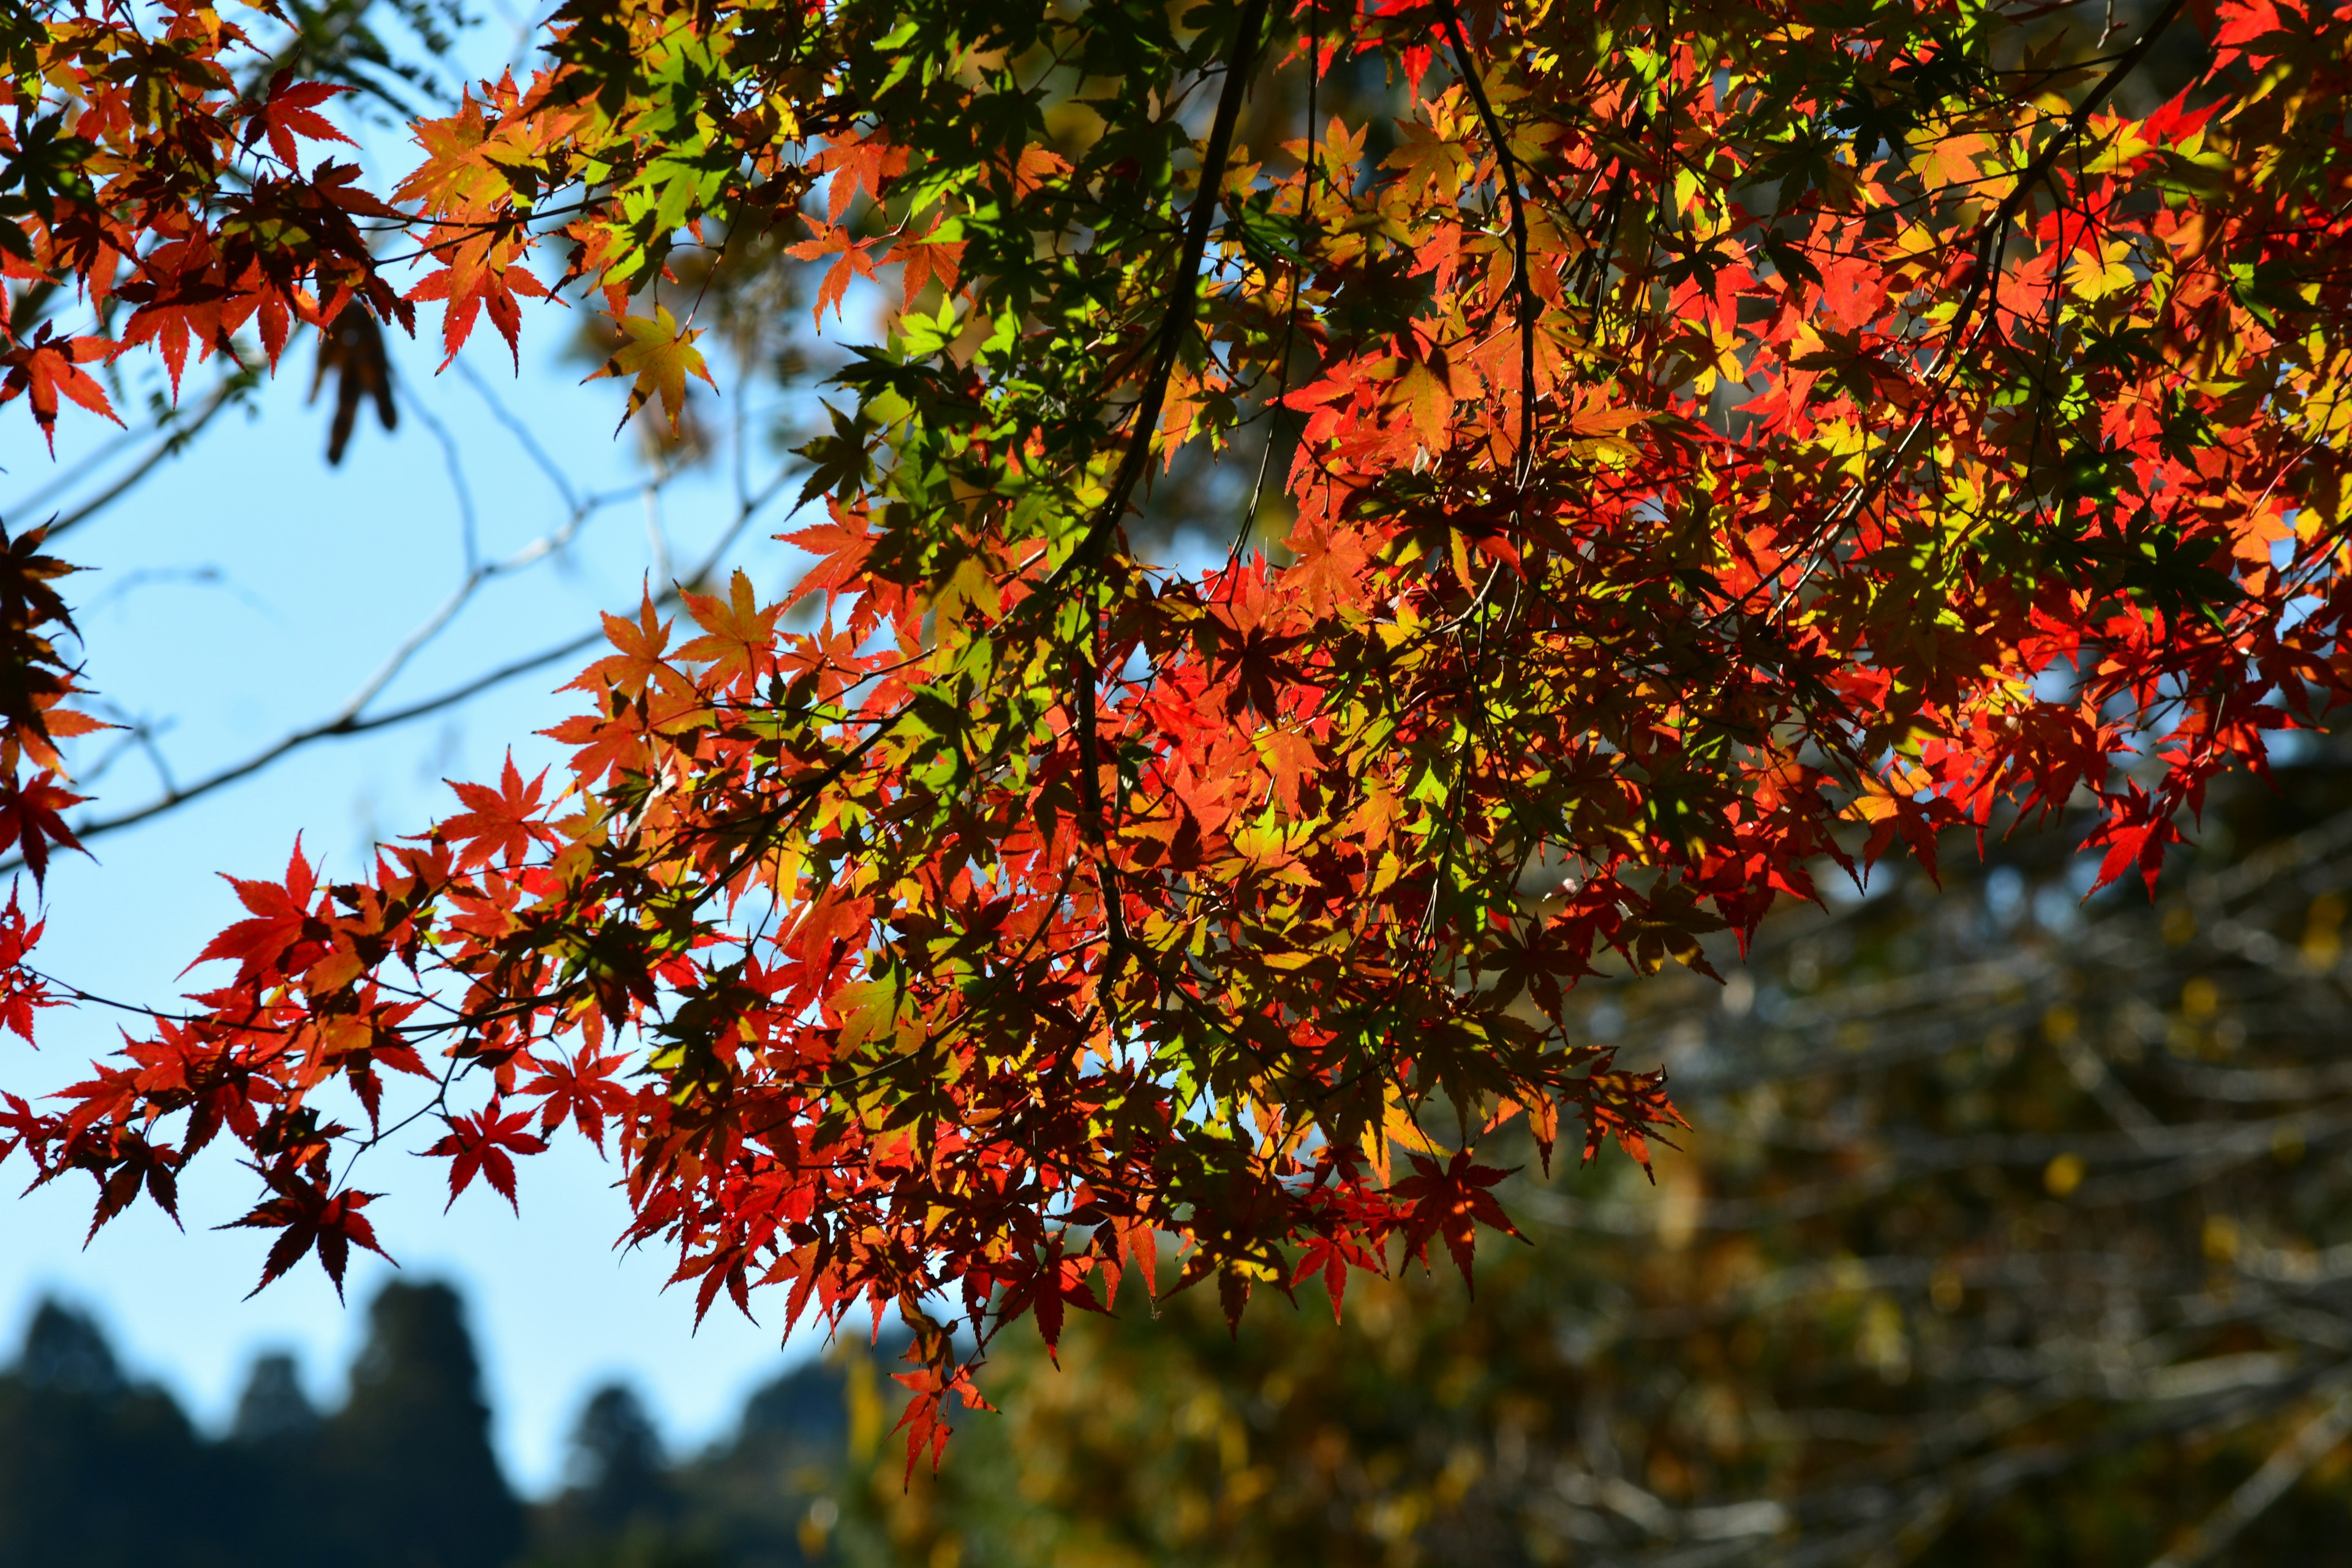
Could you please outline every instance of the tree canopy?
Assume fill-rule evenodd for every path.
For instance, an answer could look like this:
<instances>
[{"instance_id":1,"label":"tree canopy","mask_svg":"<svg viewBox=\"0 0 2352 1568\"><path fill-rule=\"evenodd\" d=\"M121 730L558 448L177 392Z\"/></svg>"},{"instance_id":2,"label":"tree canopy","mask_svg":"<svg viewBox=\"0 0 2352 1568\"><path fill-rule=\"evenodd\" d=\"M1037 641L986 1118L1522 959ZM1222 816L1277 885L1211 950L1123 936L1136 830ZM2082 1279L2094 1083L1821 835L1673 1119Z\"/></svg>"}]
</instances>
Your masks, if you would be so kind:
<instances>
[{"instance_id":1,"label":"tree canopy","mask_svg":"<svg viewBox=\"0 0 2352 1568\"><path fill-rule=\"evenodd\" d=\"M0 1150L98 1179L100 1224L226 1136L267 1185L245 1223L274 1234L262 1279L377 1244L351 1156L432 1118L453 1195L572 1129L624 1163L635 1239L671 1244L703 1304L782 1284L788 1318L897 1310L911 1331L910 1464L1001 1327L1108 1307L1129 1273L1150 1290L1162 1234L1235 1317L1254 1288L1346 1281L1441 1243L1467 1273L1479 1225L1507 1228L1478 1140L1522 1123L1538 1154L1646 1142L1677 1119L1657 1073L1625 1070L1566 1000L1598 966L1652 971L1897 847L1932 865L1939 836L2088 803L2104 880L2154 879L2207 786L2346 690L2347 94L2352 11L2175 0L2123 17L2037 5L1612 4L791 4L580 0L555 14L532 63L415 122L415 171L373 193L336 155L338 92L194 0L42 0L8 22L5 266L18 310L3 386L41 425L110 405L89 366L151 353L178 375L250 330L273 365L299 324L520 335L530 298L601 299L626 405L679 419L713 281L730 262L804 263L836 334L878 296L881 324L836 373L835 428L805 449L826 520L791 535L819 564L786 600L763 604L748 581L607 622L611 649L577 674L563 768L461 786L462 811L383 850L365 880L323 884L301 849L199 956L205 989L150 1016L57 1110L8 1100ZM54 741L77 728L55 563L26 531L7 555L1 834L36 874L70 836ZM1129 522L1176 464L1224 457L1253 477L1207 562L1155 563ZM77 994L31 963L39 924L12 905L0 936L8 1023ZM2200 46L2179 93L2132 107L2134 73L2173 37ZM92 314L86 331L36 306L71 296Z\"/></svg>"}]
</instances>

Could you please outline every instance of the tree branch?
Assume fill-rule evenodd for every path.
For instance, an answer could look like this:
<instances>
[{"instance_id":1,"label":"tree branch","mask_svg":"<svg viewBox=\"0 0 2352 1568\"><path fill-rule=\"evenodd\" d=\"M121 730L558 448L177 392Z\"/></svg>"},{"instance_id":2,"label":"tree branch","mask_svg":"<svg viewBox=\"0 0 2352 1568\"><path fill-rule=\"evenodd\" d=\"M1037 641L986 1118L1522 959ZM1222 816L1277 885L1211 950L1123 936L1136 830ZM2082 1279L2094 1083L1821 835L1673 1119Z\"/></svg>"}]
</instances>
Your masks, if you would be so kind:
<instances>
[{"instance_id":1,"label":"tree branch","mask_svg":"<svg viewBox=\"0 0 2352 1568\"><path fill-rule=\"evenodd\" d=\"M1194 323L1198 304L1198 274L1221 196L1234 134L1246 93L1267 10L1267 0L1245 0L1226 63L1226 74L1209 138L1202 155L1200 184L1188 216L1183 248L1171 284L1172 301L1161 322L1155 354L1136 404L1127 447L1108 491L1079 543L1046 583L1043 600L1072 572L1097 554L1118 524L1148 461L1177 354Z\"/></svg>"},{"instance_id":2,"label":"tree branch","mask_svg":"<svg viewBox=\"0 0 2352 1568\"><path fill-rule=\"evenodd\" d=\"M595 646L605 635L601 626L497 668L405 706L367 716L362 711L416 651L452 618L466 598L486 579L542 557L555 547L550 534L502 561L483 564L410 636L334 714L314 724L293 731L264 749L133 809L75 825L74 833L83 841L142 823L265 770L297 751L323 741L345 739L410 722L461 703L489 689ZM689 575L655 596L656 606L675 605L684 589L704 584L753 516L782 489L786 478L782 473L739 506L737 517ZM22 866L21 856L0 861L0 876Z\"/></svg>"}]
</instances>

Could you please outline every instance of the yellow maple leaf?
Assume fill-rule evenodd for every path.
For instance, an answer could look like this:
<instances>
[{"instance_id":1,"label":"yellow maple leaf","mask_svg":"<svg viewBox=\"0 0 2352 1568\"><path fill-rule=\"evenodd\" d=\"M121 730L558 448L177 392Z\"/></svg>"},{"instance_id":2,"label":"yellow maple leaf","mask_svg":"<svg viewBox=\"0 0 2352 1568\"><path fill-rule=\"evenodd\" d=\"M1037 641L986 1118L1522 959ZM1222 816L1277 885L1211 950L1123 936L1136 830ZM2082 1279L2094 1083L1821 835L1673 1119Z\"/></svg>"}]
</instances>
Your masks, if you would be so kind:
<instances>
[{"instance_id":1,"label":"yellow maple leaf","mask_svg":"<svg viewBox=\"0 0 2352 1568\"><path fill-rule=\"evenodd\" d=\"M2128 263L2133 254L2132 247L2125 241L2107 241L2097 257L2079 253L2069 263L2064 273L2068 289L2076 298L2096 300L2134 286L2139 279Z\"/></svg>"},{"instance_id":2,"label":"yellow maple leaf","mask_svg":"<svg viewBox=\"0 0 2352 1568\"><path fill-rule=\"evenodd\" d=\"M703 356L693 345L701 329L680 329L668 309L657 306L654 318L625 316L617 321L625 340L605 364L584 380L614 376L635 377L623 422L657 395L674 435L677 433L687 374L694 374L717 390Z\"/></svg>"}]
</instances>

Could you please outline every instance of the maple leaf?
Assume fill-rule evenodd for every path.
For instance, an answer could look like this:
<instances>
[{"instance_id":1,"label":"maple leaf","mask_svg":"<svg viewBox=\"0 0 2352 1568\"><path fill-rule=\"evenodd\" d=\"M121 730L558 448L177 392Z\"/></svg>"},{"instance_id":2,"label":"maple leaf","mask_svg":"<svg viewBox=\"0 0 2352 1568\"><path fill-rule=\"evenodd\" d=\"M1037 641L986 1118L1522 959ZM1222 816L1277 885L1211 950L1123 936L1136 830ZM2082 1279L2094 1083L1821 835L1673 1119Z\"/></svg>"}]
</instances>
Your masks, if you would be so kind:
<instances>
[{"instance_id":1,"label":"maple leaf","mask_svg":"<svg viewBox=\"0 0 2352 1568\"><path fill-rule=\"evenodd\" d=\"M1291 731L1269 730L1261 736L1261 747L1276 785L1276 793L1286 815L1295 817L1301 814L1302 787L1319 772L1319 761L1311 739Z\"/></svg>"},{"instance_id":2,"label":"maple leaf","mask_svg":"<svg viewBox=\"0 0 2352 1568\"><path fill-rule=\"evenodd\" d=\"M515 1168L509 1152L527 1155L543 1153L548 1146L543 1139L526 1131L532 1114L527 1110L502 1115L500 1102L495 1098L472 1118L444 1118L450 1131L425 1152L430 1157L451 1158L449 1207L479 1173L519 1215Z\"/></svg>"},{"instance_id":3,"label":"maple leaf","mask_svg":"<svg viewBox=\"0 0 2352 1568\"><path fill-rule=\"evenodd\" d=\"M1108 1276L1108 1282L1105 1294L1105 1310L1114 1305L1118 1282L1124 1270L1130 1268L1139 1273L1147 1298L1157 1295L1156 1276L1159 1249L1159 1232L1150 1222L1139 1220L1114 1220L1113 1224L1120 1266Z\"/></svg>"},{"instance_id":4,"label":"maple leaf","mask_svg":"<svg viewBox=\"0 0 2352 1568\"><path fill-rule=\"evenodd\" d=\"M928 1448L936 1471L950 1434L946 1401L955 1397L966 1409L987 1410L994 1409L980 1394L966 1365L945 1367L928 1363L915 1372L892 1374L894 1380L909 1390L910 1396L895 1429L907 1432L907 1477L911 1478L916 1463Z\"/></svg>"},{"instance_id":5,"label":"maple leaf","mask_svg":"<svg viewBox=\"0 0 2352 1568\"><path fill-rule=\"evenodd\" d=\"M351 87L293 80L290 72L282 69L274 76L265 100L252 110L253 118L245 135L247 146L266 135L274 153L286 166L299 170L299 159L295 137L356 144L315 110L318 106L341 94L353 90Z\"/></svg>"},{"instance_id":6,"label":"maple leaf","mask_svg":"<svg viewBox=\"0 0 2352 1568\"><path fill-rule=\"evenodd\" d=\"M900 238L884 259L887 262L903 263L902 289L904 299L909 305L929 281L936 279L947 294L954 294L966 246L963 240L942 240L927 237L920 239ZM936 226L931 233L938 234L940 226Z\"/></svg>"},{"instance_id":7,"label":"maple leaf","mask_svg":"<svg viewBox=\"0 0 2352 1568\"><path fill-rule=\"evenodd\" d=\"M217 959L234 959L239 963L238 983L248 983L278 964L287 952L312 933L310 904L315 889L315 871L302 853L299 834L282 883L244 879L224 874L252 918L233 923L214 938L187 969Z\"/></svg>"},{"instance_id":8,"label":"maple leaf","mask_svg":"<svg viewBox=\"0 0 2352 1568\"><path fill-rule=\"evenodd\" d=\"M1393 1184L1391 1194L1412 1204L1406 1228L1407 1247L1418 1257L1432 1237L1443 1238L1466 1285L1473 1286L1472 1268L1476 1226L1479 1222L1525 1241L1488 1190L1509 1174L1507 1171L1475 1164L1467 1149L1456 1152L1443 1169L1434 1161L1417 1153L1408 1155L1417 1173Z\"/></svg>"},{"instance_id":9,"label":"maple leaf","mask_svg":"<svg viewBox=\"0 0 2352 1568\"><path fill-rule=\"evenodd\" d=\"M1434 185L1440 195L1451 195L1473 163L1469 149L1460 142L1444 137L1424 121L1400 121L1403 138L1383 163L1405 173L1408 189L1418 195Z\"/></svg>"},{"instance_id":10,"label":"maple leaf","mask_svg":"<svg viewBox=\"0 0 2352 1568\"><path fill-rule=\"evenodd\" d=\"M1336 1324L1342 1321L1343 1300L1350 1268L1375 1271L1379 1262L1370 1249L1345 1236L1312 1236L1301 1252L1297 1271L1301 1278L1321 1277Z\"/></svg>"},{"instance_id":11,"label":"maple leaf","mask_svg":"<svg viewBox=\"0 0 2352 1568\"><path fill-rule=\"evenodd\" d=\"M862 139L836 138L808 161L811 172L834 172L827 187L828 216L836 225L861 188L871 197L879 199L885 182L906 169L909 159L909 149L892 145L879 134Z\"/></svg>"},{"instance_id":12,"label":"maple leaf","mask_svg":"<svg viewBox=\"0 0 2352 1568\"><path fill-rule=\"evenodd\" d=\"M1932 876L1936 866L1936 820L1930 805L1913 798L1921 786L1920 781L1898 779L1891 783L1875 774L1864 774L1853 807L1855 816L1872 826L1863 858L1865 867L1874 864L1895 836L1899 833Z\"/></svg>"},{"instance_id":13,"label":"maple leaf","mask_svg":"<svg viewBox=\"0 0 2352 1568\"><path fill-rule=\"evenodd\" d=\"M651 686L675 683L678 678L665 656L671 629L670 623L660 620L649 592L643 598L636 622L605 612L601 616L607 638L619 652L597 660L562 689L581 689L595 692L606 689L636 697Z\"/></svg>"},{"instance_id":14,"label":"maple leaf","mask_svg":"<svg viewBox=\"0 0 2352 1568\"><path fill-rule=\"evenodd\" d=\"M444 321L445 370L468 339L478 315L486 311L509 348L510 357L519 369L520 314L517 297L553 298L528 267L510 261L493 262L488 256L470 254L471 247L464 247L456 261L419 281L404 298L407 301L446 301ZM632 413L646 399L636 395L629 405ZM587 379L612 373L610 366Z\"/></svg>"},{"instance_id":15,"label":"maple leaf","mask_svg":"<svg viewBox=\"0 0 2352 1568\"><path fill-rule=\"evenodd\" d=\"M217 1228L254 1227L280 1231L267 1255L261 1278L247 1300L291 1269L315 1246L320 1264L333 1283L341 1300L351 1246L357 1245L394 1261L377 1241L372 1224L360 1212L382 1194L349 1189L330 1195L324 1187L286 1172L255 1167L279 1195L258 1205L244 1217Z\"/></svg>"},{"instance_id":16,"label":"maple leaf","mask_svg":"<svg viewBox=\"0 0 2352 1568\"><path fill-rule=\"evenodd\" d=\"M1957 135L1947 133L1929 138L1924 148L1919 168L1923 187L1931 192L1951 185L1969 186L1980 178L1977 158L1992 151L1989 140L1981 135Z\"/></svg>"},{"instance_id":17,"label":"maple leaf","mask_svg":"<svg viewBox=\"0 0 2352 1568\"><path fill-rule=\"evenodd\" d=\"M2105 801L2106 815L2084 839L2084 848L2105 848L2092 890L2095 890L2121 879L2127 871L2137 869L2152 895L2168 848L2184 838L2170 811L2158 808L2153 796L2134 782L2126 780L2124 794Z\"/></svg>"},{"instance_id":18,"label":"maple leaf","mask_svg":"<svg viewBox=\"0 0 2352 1568\"><path fill-rule=\"evenodd\" d=\"M55 843L78 851L83 847L63 820L62 810L85 800L58 785L53 773L44 771L30 781L20 784L0 783L0 851L17 847L38 886L44 882L49 845Z\"/></svg>"},{"instance_id":19,"label":"maple leaf","mask_svg":"<svg viewBox=\"0 0 2352 1568\"><path fill-rule=\"evenodd\" d=\"M627 694L607 688L610 712L576 715L539 733L574 749L568 766L576 784L592 788L614 771L641 771L649 748L646 730Z\"/></svg>"},{"instance_id":20,"label":"maple leaf","mask_svg":"<svg viewBox=\"0 0 2352 1568\"><path fill-rule=\"evenodd\" d=\"M177 1223L177 1171L181 1157L170 1146L153 1143L134 1131L118 1128L113 1132L105 1158L110 1165L100 1178L100 1194L83 1242L86 1247L104 1226L129 1207L143 1191Z\"/></svg>"},{"instance_id":21,"label":"maple leaf","mask_svg":"<svg viewBox=\"0 0 2352 1568\"><path fill-rule=\"evenodd\" d=\"M793 450L810 459L813 467L797 500L803 505L820 495L845 497L863 489L874 469L870 455L875 426L862 416L853 419L822 400L834 429Z\"/></svg>"},{"instance_id":22,"label":"maple leaf","mask_svg":"<svg viewBox=\"0 0 2352 1568\"><path fill-rule=\"evenodd\" d=\"M1592 1070L1577 1089L1577 1097L1587 1120L1587 1136L1582 1158L1589 1163L1611 1136L1649 1173L1650 1164L1647 1140L1654 1136L1664 1142L1655 1130L1662 1125L1687 1125L1665 1095L1664 1071L1636 1073L1602 1069Z\"/></svg>"},{"instance_id":23,"label":"maple leaf","mask_svg":"<svg viewBox=\"0 0 2352 1568\"><path fill-rule=\"evenodd\" d=\"M53 323L43 321L32 341L18 342L0 353L0 364L8 367L5 380L0 380L0 405L25 395L53 456L60 396L121 426L103 389L79 366L108 356L115 345L95 337L53 338Z\"/></svg>"},{"instance_id":24,"label":"maple leaf","mask_svg":"<svg viewBox=\"0 0 2352 1568\"><path fill-rule=\"evenodd\" d=\"M557 837L544 823L530 820L541 809L541 795L545 777L544 770L526 785L514 764L509 749L498 788L446 779L468 810L443 820L436 829L448 840L461 847L458 864L468 868L501 856L509 867L520 864L534 843L553 843Z\"/></svg>"},{"instance_id":25,"label":"maple leaf","mask_svg":"<svg viewBox=\"0 0 2352 1568\"><path fill-rule=\"evenodd\" d=\"M64 999L50 994L44 979L26 971L27 960L45 931L46 921L28 922L19 905L16 888L13 881L5 910L0 910L0 1026L19 1035L28 1046L35 1046L34 1021L37 1010L63 1005Z\"/></svg>"},{"instance_id":26,"label":"maple leaf","mask_svg":"<svg viewBox=\"0 0 2352 1568\"><path fill-rule=\"evenodd\" d=\"M421 202L436 211L457 213L489 206L511 188L505 174L486 154L491 127L470 87L463 93L457 112L446 118L418 120L409 129L425 156L424 162L400 183L394 194L396 200Z\"/></svg>"},{"instance_id":27,"label":"maple leaf","mask_svg":"<svg viewBox=\"0 0 2352 1568\"><path fill-rule=\"evenodd\" d=\"M1097 1262L1092 1257L1063 1257L1058 1241L1024 1277L1011 1286L1000 1311L1008 1321L1024 1311L1033 1312L1049 1356L1055 1356L1068 1307L1102 1314L1107 1310L1086 1278Z\"/></svg>"},{"instance_id":28,"label":"maple leaf","mask_svg":"<svg viewBox=\"0 0 2352 1568\"><path fill-rule=\"evenodd\" d=\"M635 378L622 424L657 396L674 436L677 433L686 395L686 377L691 374L716 389L703 356L693 345L702 330L680 328L667 307L657 306L652 318L621 315L615 322L625 341L602 367L583 380L626 376Z\"/></svg>"},{"instance_id":29,"label":"maple leaf","mask_svg":"<svg viewBox=\"0 0 2352 1568\"><path fill-rule=\"evenodd\" d=\"M816 260L831 255L836 258L821 280L812 315L814 323L821 328L824 310L831 306L839 319L848 286L857 277L874 278L876 266L869 253L875 240L854 240L845 227L827 226L817 228L815 238L787 247L787 253L800 259Z\"/></svg>"},{"instance_id":30,"label":"maple leaf","mask_svg":"<svg viewBox=\"0 0 2352 1568\"><path fill-rule=\"evenodd\" d=\"M709 679L720 688L756 680L774 668L775 624L785 609L782 604L760 608L749 577L740 568L731 576L727 601L688 591L682 595L690 615L706 634L679 647L677 658L709 664Z\"/></svg>"},{"instance_id":31,"label":"maple leaf","mask_svg":"<svg viewBox=\"0 0 2352 1568\"><path fill-rule=\"evenodd\" d=\"M1071 166L1067 161L1049 148L1034 145L1024 147L1013 170L1013 196L1016 201L1028 199L1051 182L1070 172Z\"/></svg>"},{"instance_id":32,"label":"maple leaf","mask_svg":"<svg viewBox=\"0 0 2352 1568\"><path fill-rule=\"evenodd\" d=\"M1455 401L1443 362L1434 364L1415 359L1408 363L1395 384L1397 402L1403 405L1414 431L1426 449L1433 453L1445 450L1447 434L1452 425Z\"/></svg>"},{"instance_id":33,"label":"maple leaf","mask_svg":"<svg viewBox=\"0 0 2352 1568\"><path fill-rule=\"evenodd\" d=\"M630 1059L625 1054L599 1055L593 1045L583 1045L571 1060L531 1058L539 1075L522 1085L516 1091L522 1096L542 1099L540 1131L543 1137L568 1119L604 1152L605 1119L624 1115L631 1100L631 1091L614 1080L615 1072Z\"/></svg>"},{"instance_id":34,"label":"maple leaf","mask_svg":"<svg viewBox=\"0 0 2352 1568\"><path fill-rule=\"evenodd\" d=\"M846 512L829 496L825 504L833 521L781 536L783 541L819 557L816 564L803 575L785 603L787 608L814 594L824 593L829 599L857 579L877 540L863 515Z\"/></svg>"}]
</instances>

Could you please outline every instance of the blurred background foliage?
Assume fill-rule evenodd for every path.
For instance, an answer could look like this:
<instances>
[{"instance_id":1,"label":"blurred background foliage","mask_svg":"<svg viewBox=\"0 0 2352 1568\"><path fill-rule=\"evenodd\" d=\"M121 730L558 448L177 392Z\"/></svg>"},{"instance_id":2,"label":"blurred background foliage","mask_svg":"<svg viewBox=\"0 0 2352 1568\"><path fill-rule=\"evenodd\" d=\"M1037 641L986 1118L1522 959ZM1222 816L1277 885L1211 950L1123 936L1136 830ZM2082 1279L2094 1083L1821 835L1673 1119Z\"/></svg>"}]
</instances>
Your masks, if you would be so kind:
<instances>
[{"instance_id":1,"label":"blurred background foliage","mask_svg":"<svg viewBox=\"0 0 2352 1568\"><path fill-rule=\"evenodd\" d=\"M162 1394L130 1384L89 1321L48 1309L0 1389L0 1561L65 1568L306 1560L422 1568L756 1568L808 1562L922 1565L1614 1563L2242 1564L2340 1561L2352 1513L2352 1060L2343 1054L2352 891L2352 752L2317 742L2300 763L2211 802L2199 847L2158 888L2081 900L2086 868L2060 832L2022 833L1934 884L1916 870L1883 866L1864 894L1777 920L1723 985L1694 975L1589 986L1584 1027L1668 1068L1694 1126L1647 1180L1624 1159L1521 1169L1501 1192L1532 1246L1487 1236L1474 1299L1442 1260L1352 1291L1336 1327L1318 1285L1255 1303L1236 1334L1198 1291L1067 1327L1057 1370L1025 1332L994 1348L992 1415L965 1415L941 1473L903 1478L887 1346L847 1345L751 1394L737 1434L706 1454L670 1459L630 1393L607 1388L585 1405L566 1489L529 1505L498 1483L458 1301L445 1287L396 1286L379 1298L343 1408L314 1411L286 1361L261 1362L230 1434L209 1441Z\"/></svg>"}]
</instances>

